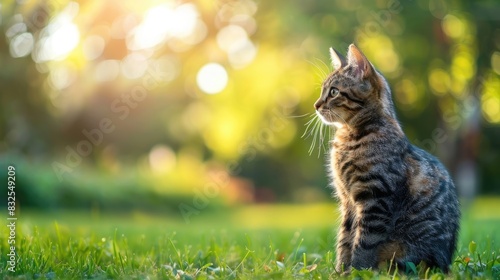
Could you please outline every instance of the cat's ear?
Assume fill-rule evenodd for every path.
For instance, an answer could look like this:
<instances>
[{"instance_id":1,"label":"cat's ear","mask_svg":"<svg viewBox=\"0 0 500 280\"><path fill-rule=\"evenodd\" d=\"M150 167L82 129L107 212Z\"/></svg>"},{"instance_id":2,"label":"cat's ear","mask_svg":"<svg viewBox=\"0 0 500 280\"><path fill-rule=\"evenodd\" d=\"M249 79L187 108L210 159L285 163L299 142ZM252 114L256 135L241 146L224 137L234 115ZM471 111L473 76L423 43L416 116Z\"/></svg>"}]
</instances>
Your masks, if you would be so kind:
<instances>
[{"instance_id":1,"label":"cat's ear","mask_svg":"<svg viewBox=\"0 0 500 280\"><path fill-rule=\"evenodd\" d=\"M349 64L355 66L355 70L358 77L365 78L373 74L374 71L371 64L362 52L353 44L352 43L349 47L348 52L348 60Z\"/></svg>"},{"instance_id":2,"label":"cat's ear","mask_svg":"<svg viewBox=\"0 0 500 280\"><path fill-rule=\"evenodd\" d=\"M345 58L338 52L335 49L331 48L329 49L330 53L332 66L333 66L335 70L342 68L347 65Z\"/></svg>"}]
</instances>

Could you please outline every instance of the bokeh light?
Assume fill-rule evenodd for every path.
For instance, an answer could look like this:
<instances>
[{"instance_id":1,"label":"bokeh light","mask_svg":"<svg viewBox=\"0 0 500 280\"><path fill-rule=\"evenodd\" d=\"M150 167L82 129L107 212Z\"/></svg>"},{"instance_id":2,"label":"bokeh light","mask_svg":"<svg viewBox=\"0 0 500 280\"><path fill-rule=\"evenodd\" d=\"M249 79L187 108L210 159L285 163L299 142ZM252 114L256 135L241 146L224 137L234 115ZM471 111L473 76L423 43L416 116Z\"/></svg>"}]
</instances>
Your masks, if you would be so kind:
<instances>
[{"instance_id":1,"label":"bokeh light","mask_svg":"<svg viewBox=\"0 0 500 280\"><path fill-rule=\"evenodd\" d=\"M419 98L417 86L414 83L414 82L409 79L404 79L395 86L395 96L398 102L399 102L408 106L414 106L418 104L418 98Z\"/></svg>"},{"instance_id":2,"label":"bokeh light","mask_svg":"<svg viewBox=\"0 0 500 280\"><path fill-rule=\"evenodd\" d=\"M248 36L246 32L242 27L235 25L228 25L228 26L221 28L217 34L217 42L220 48L227 52L235 45L241 44L248 40Z\"/></svg>"},{"instance_id":3,"label":"bokeh light","mask_svg":"<svg viewBox=\"0 0 500 280\"><path fill-rule=\"evenodd\" d=\"M41 37L38 41L34 58L35 62L44 62L54 60L62 60L77 46L80 40L80 33L76 24L72 22L73 18L78 14L79 8L79 4L75 2L70 2L61 13L54 18L41 32Z\"/></svg>"},{"instance_id":4,"label":"bokeh light","mask_svg":"<svg viewBox=\"0 0 500 280\"><path fill-rule=\"evenodd\" d=\"M238 69L243 68L249 64L253 61L257 54L257 49L255 45L249 40L245 40L236 44L232 44L228 51L228 56L229 62L233 68Z\"/></svg>"},{"instance_id":5,"label":"bokeh light","mask_svg":"<svg viewBox=\"0 0 500 280\"><path fill-rule=\"evenodd\" d=\"M119 75L120 69L120 62L117 60L104 60L100 62L95 66L94 75L94 79L98 82L112 81L113 80Z\"/></svg>"},{"instance_id":6,"label":"bokeh light","mask_svg":"<svg viewBox=\"0 0 500 280\"><path fill-rule=\"evenodd\" d=\"M131 53L124 58L121 63L121 70L124 76L129 79L134 79L139 78L144 75L148 67L148 62L146 56L140 53Z\"/></svg>"},{"instance_id":7,"label":"bokeh light","mask_svg":"<svg viewBox=\"0 0 500 280\"><path fill-rule=\"evenodd\" d=\"M440 150L452 161L458 162L460 137L470 132L466 124L485 134L484 138L491 142L492 133L481 128L500 124L500 93L498 78L500 71L499 35L490 29L487 21L478 21L475 14L453 3L440 0L395 3L385 0L361 4L355 1L340 0L283 6L283 1L230 0L226 1L74 1L52 2L33 0L15 2L10 10L4 5L0 24L5 35L6 87L6 115L16 112L4 125L6 140L0 141L0 146L34 156L39 163L50 157L63 161L67 145L83 140L81 130L98 127L101 119L109 118L117 128L103 137L103 143L94 147L92 154L82 160L82 166L104 173L138 169L140 174L152 175L156 191L164 191L166 185L179 187L186 194L203 183L212 165L227 173L235 183L234 189L243 189L243 180L265 177L261 183L254 183L257 190L265 183L278 197L288 189L273 190L282 186L298 189L306 185L324 185L322 161L306 156L311 139L302 139L304 116L313 112L312 106L319 93L318 87L331 70L327 49L332 46L344 54L350 43L355 43L386 78L392 90L399 117L412 140L425 139L434 127L444 128L453 144L438 144L458 149ZM260 174L274 165L287 166L291 161L308 165L302 174L280 170L285 175L269 184L270 176ZM231 174L225 165L231 159L243 164L242 174ZM133 90L138 88L148 93L146 99L138 101L130 97ZM297 178L296 183L288 184L287 178ZM257 168L250 159L260 160ZM193 169L201 176L193 179Z\"/></svg>"},{"instance_id":8,"label":"bokeh light","mask_svg":"<svg viewBox=\"0 0 500 280\"><path fill-rule=\"evenodd\" d=\"M200 89L204 92L208 94L215 94L221 92L226 86L228 82L228 75L225 69L222 65L215 63L208 63L201 68L198 73L196 79L198 85Z\"/></svg>"},{"instance_id":9,"label":"bokeh light","mask_svg":"<svg viewBox=\"0 0 500 280\"><path fill-rule=\"evenodd\" d=\"M50 82L53 87L57 90L62 90L66 88L72 84L75 80L76 78L74 70L70 65L60 65L51 71L49 75L50 77Z\"/></svg>"},{"instance_id":10,"label":"bokeh light","mask_svg":"<svg viewBox=\"0 0 500 280\"><path fill-rule=\"evenodd\" d=\"M92 35L88 37L87 37L83 43L82 46L84 55L87 60L93 60L99 57L102 53L104 49L105 45L105 40L100 36L96 35Z\"/></svg>"},{"instance_id":11,"label":"bokeh light","mask_svg":"<svg viewBox=\"0 0 500 280\"><path fill-rule=\"evenodd\" d=\"M442 23L443 27L443 31L449 36L453 38L457 38L462 37L464 33L466 28L460 18L454 15L450 14L447 14L443 19Z\"/></svg>"},{"instance_id":12,"label":"bokeh light","mask_svg":"<svg viewBox=\"0 0 500 280\"><path fill-rule=\"evenodd\" d=\"M491 57L491 63L492 69L496 74L500 75L500 51L497 51L493 53Z\"/></svg>"},{"instance_id":13,"label":"bokeh light","mask_svg":"<svg viewBox=\"0 0 500 280\"><path fill-rule=\"evenodd\" d=\"M437 68L430 71L428 80L431 88L435 94L440 95L444 95L449 89L451 85L450 77L449 75L445 70Z\"/></svg>"},{"instance_id":14,"label":"bokeh light","mask_svg":"<svg viewBox=\"0 0 500 280\"><path fill-rule=\"evenodd\" d=\"M11 56L15 58L22 57L29 55L33 49L34 39L32 34L27 32L24 32L13 37L11 42L10 45L10 52Z\"/></svg>"},{"instance_id":15,"label":"bokeh light","mask_svg":"<svg viewBox=\"0 0 500 280\"><path fill-rule=\"evenodd\" d=\"M248 36L247 31L243 27L234 24L230 24L220 29L216 37L218 46L227 53L229 62L233 68L237 69L242 68L246 66L253 61L257 53L257 49Z\"/></svg>"},{"instance_id":16,"label":"bokeh light","mask_svg":"<svg viewBox=\"0 0 500 280\"><path fill-rule=\"evenodd\" d=\"M181 39L186 38L188 43L195 44L202 40L206 33L206 28L201 20L198 19L199 15L196 6L190 3L186 3L174 8L171 4L162 4L152 8L146 13L144 20L129 33L127 40L127 45L130 50L137 50L151 48L156 46L172 37Z\"/></svg>"},{"instance_id":17,"label":"bokeh light","mask_svg":"<svg viewBox=\"0 0 500 280\"><path fill-rule=\"evenodd\" d=\"M150 150L149 157L149 164L152 171L159 174L166 173L170 171L175 167L176 163L176 156L174 152L168 147L164 145L157 145Z\"/></svg>"},{"instance_id":18,"label":"bokeh light","mask_svg":"<svg viewBox=\"0 0 500 280\"><path fill-rule=\"evenodd\" d=\"M482 106L481 105L483 115L488 122L496 124L500 124L500 76L493 73L490 73L483 82L483 90L481 98Z\"/></svg>"}]
</instances>

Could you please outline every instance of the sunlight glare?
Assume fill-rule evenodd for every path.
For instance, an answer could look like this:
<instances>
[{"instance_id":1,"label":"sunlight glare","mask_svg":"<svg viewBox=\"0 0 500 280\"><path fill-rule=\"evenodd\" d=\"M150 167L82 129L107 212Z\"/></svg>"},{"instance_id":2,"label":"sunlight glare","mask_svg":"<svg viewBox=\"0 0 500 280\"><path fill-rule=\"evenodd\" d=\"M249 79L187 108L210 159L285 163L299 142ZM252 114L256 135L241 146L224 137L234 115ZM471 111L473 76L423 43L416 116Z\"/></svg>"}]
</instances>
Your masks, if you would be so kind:
<instances>
[{"instance_id":1,"label":"sunlight glare","mask_svg":"<svg viewBox=\"0 0 500 280\"><path fill-rule=\"evenodd\" d=\"M148 10L143 21L128 34L127 41L127 45L130 50L137 50L155 47L172 37L179 38L186 38L192 35L192 34L200 24L198 22L199 15L195 5L193 4L184 4L174 8L166 4L162 4Z\"/></svg>"},{"instance_id":2,"label":"sunlight glare","mask_svg":"<svg viewBox=\"0 0 500 280\"><path fill-rule=\"evenodd\" d=\"M154 47L155 46L161 43L168 38L169 25L171 24L171 20L173 13L171 7L165 4L162 4L148 10L143 21L128 34L127 39L127 45L130 50L136 50Z\"/></svg>"},{"instance_id":3,"label":"sunlight glare","mask_svg":"<svg viewBox=\"0 0 500 280\"><path fill-rule=\"evenodd\" d=\"M76 25L72 23L68 23L67 25L63 26L48 37L44 38L45 40L40 40L41 46L39 60L41 61L60 60L65 58L77 45L79 41L79 33L78 29Z\"/></svg>"},{"instance_id":4,"label":"sunlight glare","mask_svg":"<svg viewBox=\"0 0 500 280\"><path fill-rule=\"evenodd\" d=\"M195 5L190 3L181 5L174 10L173 17L170 21L171 25L170 26L170 31L173 36L178 38L182 38L187 37L193 32L195 28L197 23L198 13Z\"/></svg>"},{"instance_id":5,"label":"sunlight glare","mask_svg":"<svg viewBox=\"0 0 500 280\"><path fill-rule=\"evenodd\" d=\"M70 2L59 15L57 15L51 23L41 31L41 38L38 42L36 52L33 59L37 62L42 62L54 60L62 60L78 45L80 38L80 33L76 25L72 21L77 14L79 9L78 3Z\"/></svg>"},{"instance_id":6,"label":"sunlight glare","mask_svg":"<svg viewBox=\"0 0 500 280\"><path fill-rule=\"evenodd\" d=\"M206 37L208 33L208 29L205 23L200 19L198 19L195 24L195 26L193 32L189 35L185 37L181 38L183 43L185 43L189 45L195 45L203 41Z\"/></svg>"}]
</instances>

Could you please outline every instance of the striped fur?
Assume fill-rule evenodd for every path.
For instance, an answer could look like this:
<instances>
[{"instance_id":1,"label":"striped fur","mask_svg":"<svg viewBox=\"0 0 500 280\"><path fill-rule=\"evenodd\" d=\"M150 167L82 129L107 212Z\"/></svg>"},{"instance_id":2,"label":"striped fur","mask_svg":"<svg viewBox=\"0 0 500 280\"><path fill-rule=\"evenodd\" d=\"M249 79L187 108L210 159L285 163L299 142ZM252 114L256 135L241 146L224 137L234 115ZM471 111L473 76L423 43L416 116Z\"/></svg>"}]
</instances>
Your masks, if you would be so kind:
<instances>
[{"instance_id":1,"label":"striped fur","mask_svg":"<svg viewBox=\"0 0 500 280\"><path fill-rule=\"evenodd\" d=\"M337 68L324 81L320 98L315 104L317 113L325 124L338 127L331 145L330 170L333 183L339 202L342 220L337 239L337 250L336 269L348 271L352 267L357 269L376 268L390 260L403 267L408 261L417 264L422 262L431 267L436 267L447 272L456 246L460 215L455 186L444 166L433 156L413 145L409 142L397 121L389 87L382 75L377 72L363 54L355 46L350 45L347 60L334 50L331 50L332 62Z\"/></svg>"}]
</instances>

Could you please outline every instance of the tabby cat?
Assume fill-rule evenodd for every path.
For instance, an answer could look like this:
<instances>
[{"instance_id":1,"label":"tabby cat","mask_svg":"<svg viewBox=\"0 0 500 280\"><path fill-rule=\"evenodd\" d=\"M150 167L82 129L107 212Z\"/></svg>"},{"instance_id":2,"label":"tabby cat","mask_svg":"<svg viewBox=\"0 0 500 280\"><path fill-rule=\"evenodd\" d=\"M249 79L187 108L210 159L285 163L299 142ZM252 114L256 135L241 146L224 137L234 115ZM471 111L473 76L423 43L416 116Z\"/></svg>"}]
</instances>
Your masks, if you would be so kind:
<instances>
[{"instance_id":1,"label":"tabby cat","mask_svg":"<svg viewBox=\"0 0 500 280\"><path fill-rule=\"evenodd\" d=\"M334 188L340 202L341 222L337 240L336 253L336 270L347 272L351 269L377 268L391 261L403 268L410 262L416 265L422 263L428 267L436 267L447 273L455 249L460 217L459 205L455 187L446 169L436 158L410 143L397 120L389 87L383 76L375 69L365 56L355 45L350 44L346 61L335 49L330 49L332 63L335 70L330 73L322 85L321 95L314 105L317 114L324 124L336 127L334 139L331 143L330 170Z\"/></svg>"}]
</instances>

